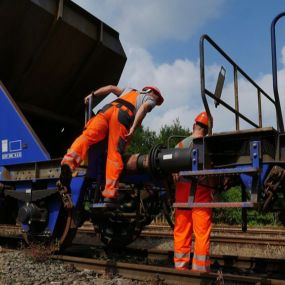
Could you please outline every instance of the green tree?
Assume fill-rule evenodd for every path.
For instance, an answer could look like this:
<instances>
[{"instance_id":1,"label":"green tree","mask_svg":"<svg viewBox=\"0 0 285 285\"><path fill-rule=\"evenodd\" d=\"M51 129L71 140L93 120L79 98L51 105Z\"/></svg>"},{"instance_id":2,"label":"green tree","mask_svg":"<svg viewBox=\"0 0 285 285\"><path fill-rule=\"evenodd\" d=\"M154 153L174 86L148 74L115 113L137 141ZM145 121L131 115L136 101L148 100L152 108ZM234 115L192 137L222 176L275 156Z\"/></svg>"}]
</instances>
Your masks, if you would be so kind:
<instances>
[{"instance_id":1,"label":"green tree","mask_svg":"<svg viewBox=\"0 0 285 285\"><path fill-rule=\"evenodd\" d=\"M145 154L149 153L150 150L157 140L157 136L155 132L150 130L148 129L150 128L144 128L143 125L140 129L139 127L135 132L130 144L127 149L126 153L129 154L133 154L138 153Z\"/></svg>"},{"instance_id":2,"label":"green tree","mask_svg":"<svg viewBox=\"0 0 285 285\"><path fill-rule=\"evenodd\" d=\"M190 135L191 133L189 129L190 128L184 128L182 127L178 118L176 118L173 122L173 124L169 126L170 125L164 125L160 130L160 132L157 138L157 143L159 143L163 144L167 146L169 141L169 147L172 148L180 141L184 138L181 137L186 137Z\"/></svg>"},{"instance_id":3,"label":"green tree","mask_svg":"<svg viewBox=\"0 0 285 285\"><path fill-rule=\"evenodd\" d=\"M214 223L221 223L233 225L236 224L240 224L242 223L241 210L240 208L214 208L213 211L213 219ZM224 192L217 196L218 200L224 202L241 202L241 191L240 187L234 187L228 190L229 191Z\"/></svg>"},{"instance_id":4,"label":"green tree","mask_svg":"<svg viewBox=\"0 0 285 285\"><path fill-rule=\"evenodd\" d=\"M172 125L164 125L160 130L159 135L152 131L148 128L141 127L136 130L130 144L127 149L127 154L141 153L145 154L149 152L152 147L160 143L166 146L170 141L170 148L174 147L178 142L182 140L181 136L182 137L186 137L190 135L190 130L187 128L183 128L180 123L178 118L174 120Z\"/></svg>"},{"instance_id":5,"label":"green tree","mask_svg":"<svg viewBox=\"0 0 285 285\"><path fill-rule=\"evenodd\" d=\"M216 208L213 212L213 219L214 223L220 223L224 224L237 225L242 223L242 219L241 208ZM253 209L248 209L248 215L247 220L249 225L278 225L279 223L277 216L277 213L270 212L266 213L261 212ZM241 190L239 186L233 187L227 191L222 193L217 197L219 201L228 202L241 202L242 197L241 194Z\"/></svg>"}]
</instances>

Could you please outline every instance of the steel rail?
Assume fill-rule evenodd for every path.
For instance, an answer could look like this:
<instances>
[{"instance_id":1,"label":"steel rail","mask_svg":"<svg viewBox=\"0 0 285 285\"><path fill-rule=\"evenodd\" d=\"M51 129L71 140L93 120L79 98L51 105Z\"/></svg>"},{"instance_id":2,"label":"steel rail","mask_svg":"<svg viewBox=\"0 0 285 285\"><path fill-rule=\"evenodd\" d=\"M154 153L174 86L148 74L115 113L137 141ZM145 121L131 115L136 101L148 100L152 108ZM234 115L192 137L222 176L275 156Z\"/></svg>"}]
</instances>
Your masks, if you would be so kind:
<instances>
[{"instance_id":1,"label":"steel rail","mask_svg":"<svg viewBox=\"0 0 285 285\"><path fill-rule=\"evenodd\" d=\"M285 228L266 228L268 227L253 228L249 227L251 228L248 228L247 233L253 234L272 235L276 236L279 235L284 235L285 237ZM239 226L225 226L227 225L222 226L214 224L212 228L212 232L217 232L222 233L220 232L229 233L242 233L241 227ZM168 231L172 232L172 230L169 225L165 224L153 224L146 226L143 231L145 230L162 231Z\"/></svg>"},{"instance_id":2,"label":"steel rail","mask_svg":"<svg viewBox=\"0 0 285 285\"><path fill-rule=\"evenodd\" d=\"M96 259L84 257L85 253L89 256L93 256L91 247L85 247L85 251L80 244L80 250L77 250L79 256L75 256L71 249L72 256L66 256L66 250L62 254L49 257L53 259L60 260L67 263L72 264L79 269L90 269L95 271L100 274L109 274L111 278L118 274L124 277L139 280L154 282L158 280L165 281L170 284L224 284L222 283L212 283L221 279L226 285L226 282L233 282L233 284L262 284L285 285L283 268L284 268L284 260L265 258L259 258L232 256L216 255L210 256L212 273L199 273L188 271L178 271L172 268L173 251L160 250L145 250L133 248L118 249L119 255L114 251L107 253L108 259L106 259L105 247L99 247L99 251L103 253L98 255L98 250L96 247ZM159 260L167 260L167 265L162 262L163 266L157 265ZM151 263L152 258L156 260L155 266L144 263ZM128 262L132 256L140 257L136 260L132 258L132 263ZM119 260L121 258L129 260L127 262ZM146 257L143 259L139 258L142 256Z\"/></svg>"},{"instance_id":3,"label":"steel rail","mask_svg":"<svg viewBox=\"0 0 285 285\"><path fill-rule=\"evenodd\" d=\"M93 270L99 273L113 275L118 274L126 278L136 279L139 280L153 282L156 280L163 280L170 284L176 285L197 284L212 284L217 281L222 279L225 282L232 282L235 284L258 284L285 285L285 281L266 278L264 277L244 276L232 274L206 273L201 273L189 271L179 271L172 268L157 266L119 262L108 260L99 260L95 259L61 255L52 258L74 265L77 269L86 269Z\"/></svg>"},{"instance_id":4,"label":"steel rail","mask_svg":"<svg viewBox=\"0 0 285 285\"><path fill-rule=\"evenodd\" d=\"M278 238L270 237L272 238L257 236L249 236L241 235L229 236L216 234L212 234L210 239L212 244L213 243L218 243L243 244L266 245L285 246L285 237L283 238ZM153 231L142 231L141 237L165 238L171 238L173 237L173 233L169 232ZM195 240L195 237L193 237L193 240Z\"/></svg>"},{"instance_id":5,"label":"steel rail","mask_svg":"<svg viewBox=\"0 0 285 285\"><path fill-rule=\"evenodd\" d=\"M240 228L224 227L220 227L214 226L211 235L211 242L214 243L248 244L263 245L268 245L285 246L285 229L255 229L257 228L250 229L245 233L242 232ZM173 238L173 232L169 226L161 226L153 225L145 227L141 234L141 237L166 238ZM21 231L19 226L9 225L0 225L0 237L13 236L21 237ZM88 234L86 235L95 234L94 229L92 224L81 227L78 231L79 234Z\"/></svg>"}]
</instances>

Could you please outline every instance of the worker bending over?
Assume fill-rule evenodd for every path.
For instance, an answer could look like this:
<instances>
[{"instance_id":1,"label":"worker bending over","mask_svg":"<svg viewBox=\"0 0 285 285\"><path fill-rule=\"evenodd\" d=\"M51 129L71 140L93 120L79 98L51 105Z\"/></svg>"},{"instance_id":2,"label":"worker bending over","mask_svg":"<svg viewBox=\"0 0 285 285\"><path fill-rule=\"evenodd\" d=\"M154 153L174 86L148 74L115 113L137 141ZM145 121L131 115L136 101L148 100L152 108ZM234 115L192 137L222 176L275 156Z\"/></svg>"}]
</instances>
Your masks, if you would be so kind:
<instances>
[{"instance_id":1,"label":"worker bending over","mask_svg":"<svg viewBox=\"0 0 285 285\"><path fill-rule=\"evenodd\" d=\"M85 98L85 104L91 96L105 96L111 93L115 94L119 98L106 105L93 117L88 121L82 133L73 143L61 163L61 170L60 181L63 186L69 187L72 176L71 174L85 158L88 150L90 146L99 142L108 137L108 147L106 167L106 179L105 188L102 194L105 197L104 202L111 203L117 203L119 182L118 180L123 169L122 155L125 149L127 141L129 142L136 128L140 125L146 114L152 110L157 105L161 105L164 100L158 88L151 86L144 87L141 92L134 89L122 89L116 86L108 85L93 92Z\"/></svg>"}]
</instances>

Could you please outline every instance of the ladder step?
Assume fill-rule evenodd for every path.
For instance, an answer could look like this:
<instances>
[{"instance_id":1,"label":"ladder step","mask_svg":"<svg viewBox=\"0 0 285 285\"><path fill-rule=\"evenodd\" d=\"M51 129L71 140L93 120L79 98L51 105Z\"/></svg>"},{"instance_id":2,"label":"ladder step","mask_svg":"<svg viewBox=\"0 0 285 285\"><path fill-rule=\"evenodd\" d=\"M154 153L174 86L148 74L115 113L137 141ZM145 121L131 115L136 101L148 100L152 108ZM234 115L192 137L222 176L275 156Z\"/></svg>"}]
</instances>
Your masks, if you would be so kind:
<instances>
[{"instance_id":1,"label":"ladder step","mask_svg":"<svg viewBox=\"0 0 285 285\"><path fill-rule=\"evenodd\" d=\"M100 203L95 203L90 206L91 209L103 209L112 208L114 209L119 207L119 204L102 202Z\"/></svg>"},{"instance_id":2,"label":"ladder step","mask_svg":"<svg viewBox=\"0 0 285 285\"><path fill-rule=\"evenodd\" d=\"M254 207L254 203L252 202L209 202L201 203L190 202L188 203L174 203L173 206L175 208L182 208L186 209L197 208L252 208Z\"/></svg>"},{"instance_id":3,"label":"ladder step","mask_svg":"<svg viewBox=\"0 0 285 285\"><path fill-rule=\"evenodd\" d=\"M207 170L187 171L183 171L179 172L179 175L182 176L195 176L214 175L220 175L247 174L254 174L260 172L260 169L258 168L251 167L248 167L244 168L233 168L215 169Z\"/></svg>"}]
</instances>

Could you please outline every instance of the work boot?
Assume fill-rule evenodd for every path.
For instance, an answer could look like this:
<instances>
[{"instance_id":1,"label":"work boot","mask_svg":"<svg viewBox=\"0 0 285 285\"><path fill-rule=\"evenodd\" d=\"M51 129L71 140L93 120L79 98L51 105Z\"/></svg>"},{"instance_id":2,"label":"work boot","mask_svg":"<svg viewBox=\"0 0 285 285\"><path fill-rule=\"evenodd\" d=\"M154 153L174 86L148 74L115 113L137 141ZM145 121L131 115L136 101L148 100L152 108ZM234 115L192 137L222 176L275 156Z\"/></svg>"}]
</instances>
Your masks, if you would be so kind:
<instances>
[{"instance_id":1,"label":"work boot","mask_svg":"<svg viewBox=\"0 0 285 285\"><path fill-rule=\"evenodd\" d=\"M63 164L61 167L61 173L59 178L61 185L67 188L68 190L70 187L70 185L72 177L72 173L70 168L67 164Z\"/></svg>"}]
</instances>

